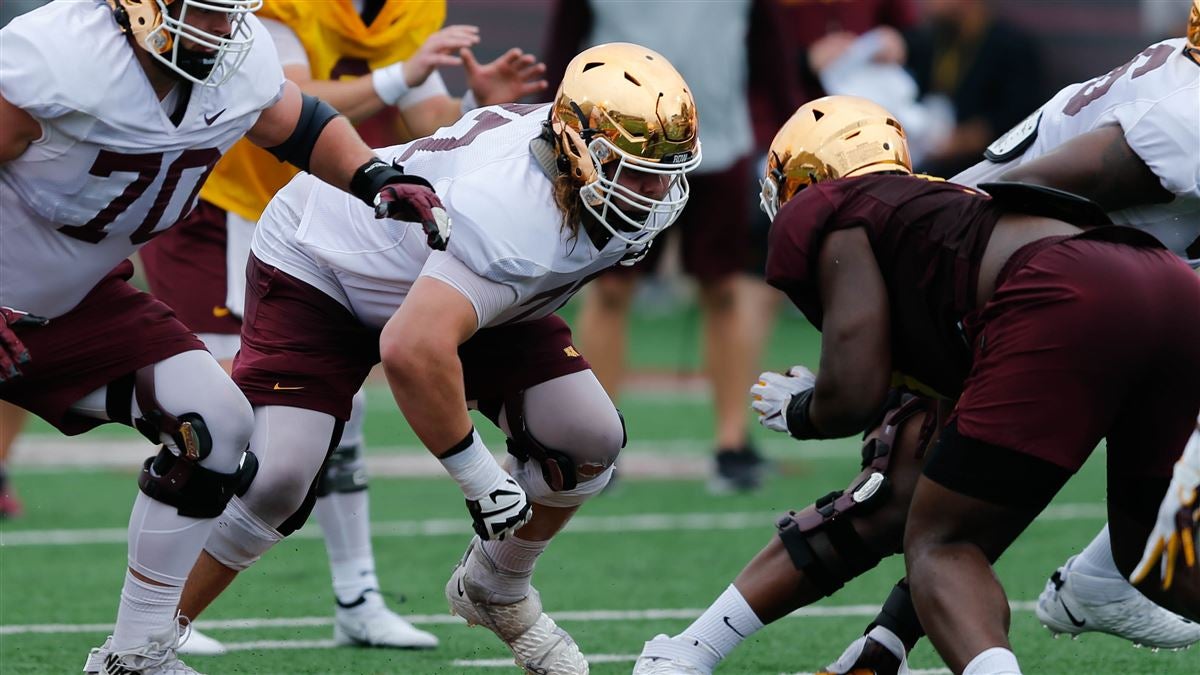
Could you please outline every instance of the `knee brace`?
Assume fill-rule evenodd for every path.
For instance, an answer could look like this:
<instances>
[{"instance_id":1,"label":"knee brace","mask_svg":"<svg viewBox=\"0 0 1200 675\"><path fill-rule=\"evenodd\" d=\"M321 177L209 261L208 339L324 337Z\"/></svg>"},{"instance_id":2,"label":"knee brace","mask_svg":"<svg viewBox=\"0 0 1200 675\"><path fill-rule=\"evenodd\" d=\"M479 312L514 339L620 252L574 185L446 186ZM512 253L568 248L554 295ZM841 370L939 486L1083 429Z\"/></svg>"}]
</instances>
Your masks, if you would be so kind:
<instances>
[{"instance_id":1,"label":"knee brace","mask_svg":"<svg viewBox=\"0 0 1200 675\"><path fill-rule=\"evenodd\" d=\"M134 428L154 444L163 443L162 435L166 434L172 439L181 456L198 463L209 456L213 447L211 435L201 414L191 412L176 416L165 411L155 397L154 366L150 365L109 384L106 394L106 409L110 419ZM130 409L130 402L135 394L142 416L134 419Z\"/></svg>"},{"instance_id":2,"label":"knee brace","mask_svg":"<svg viewBox=\"0 0 1200 675\"><path fill-rule=\"evenodd\" d=\"M282 539L283 535L267 524L245 506L237 497L230 501L225 510L219 517L205 545L205 551L224 566L235 571L242 571L254 563L268 550Z\"/></svg>"},{"instance_id":3,"label":"knee brace","mask_svg":"<svg viewBox=\"0 0 1200 675\"><path fill-rule=\"evenodd\" d=\"M334 450L325 463L318 477L316 487L316 498L324 497L333 493L351 493L365 490L369 487L365 461L360 445L338 447Z\"/></svg>"},{"instance_id":4,"label":"knee brace","mask_svg":"<svg viewBox=\"0 0 1200 675\"><path fill-rule=\"evenodd\" d=\"M212 518L221 514L232 497L246 492L257 470L257 460L252 452L246 451L243 463L236 472L229 474L218 473L199 464L197 460L184 456L177 456L163 445L157 455L146 459L138 479L139 489L150 498L176 508L179 515L194 518Z\"/></svg>"},{"instance_id":5,"label":"knee brace","mask_svg":"<svg viewBox=\"0 0 1200 675\"><path fill-rule=\"evenodd\" d=\"M615 461L617 453L613 453L611 457L591 458L586 462L579 462L570 453L545 446L532 436L527 427L524 412L524 390L505 399L504 406L510 434L507 443L508 452L522 462L534 461L540 466L544 482L553 492L567 492L576 490L581 482L588 482L603 475L610 476L609 469ZM626 445L627 437L623 416L618 411L622 432L621 449Z\"/></svg>"},{"instance_id":6,"label":"knee brace","mask_svg":"<svg viewBox=\"0 0 1200 675\"><path fill-rule=\"evenodd\" d=\"M853 517L866 515L885 502L891 490L887 475L895 439L901 425L915 414L930 410L931 400L908 396L884 416L878 435L864 443L862 452L864 477L848 490L831 492L800 512L791 511L776 522L778 534L795 567L804 573L827 596L836 592L848 581L872 569L885 556L896 551L877 552L865 543L852 525ZM928 422L922 429L917 455L922 456L934 426Z\"/></svg>"}]
</instances>

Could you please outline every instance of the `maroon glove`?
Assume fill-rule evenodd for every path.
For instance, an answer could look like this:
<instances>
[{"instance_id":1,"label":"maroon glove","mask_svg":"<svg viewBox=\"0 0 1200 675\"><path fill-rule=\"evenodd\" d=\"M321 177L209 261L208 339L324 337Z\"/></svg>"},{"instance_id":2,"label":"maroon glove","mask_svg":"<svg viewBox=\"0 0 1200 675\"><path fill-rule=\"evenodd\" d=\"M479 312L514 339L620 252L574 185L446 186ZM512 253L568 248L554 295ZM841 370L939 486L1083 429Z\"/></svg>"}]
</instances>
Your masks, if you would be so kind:
<instances>
[{"instance_id":1,"label":"maroon glove","mask_svg":"<svg viewBox=\"0 0 1200 675\"><path fill-rule=\"evenodd\" d=\"M49 320L4 306L0 306L0 316L3 320L0 324L0 383L8 382L22 376L19 366L29 363L30 357L28 350L10 327L27 325L38 326L45 325Z\"/></svg>"},{"instance_id":2,"label":"maroon glove","mask_svg":"<svg viewBox=\"0 0 1200 675\"><path fill-rule=\"evenodd\" d=\"M420 176L405 174L401 166L388 164L376 157L357 169L351 180L350 192L375 209L376 219L391 218L421 224L430 247L436 250L446 250L450 236L451 225L449 217L430 183Z\"/></svg>"}]
</instances>

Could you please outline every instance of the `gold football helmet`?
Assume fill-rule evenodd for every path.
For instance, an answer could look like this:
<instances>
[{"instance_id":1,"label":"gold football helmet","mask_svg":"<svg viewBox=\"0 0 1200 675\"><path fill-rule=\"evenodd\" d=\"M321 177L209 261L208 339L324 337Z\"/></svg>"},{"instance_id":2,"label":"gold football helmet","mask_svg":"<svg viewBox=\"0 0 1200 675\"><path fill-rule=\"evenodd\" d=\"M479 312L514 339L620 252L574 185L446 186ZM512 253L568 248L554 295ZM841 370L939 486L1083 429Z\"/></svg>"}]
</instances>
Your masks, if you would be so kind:
<instances>
[{"instance_id":1,"label":"gold football helmet","mask_svg":"<svg viewBox=\"0 0 1200 675\"><path fill-rule=\"evenodd\" d=\"M135 42L173 72L194 83L204 86L219 86L228 80L237 70L250 51L253 41L253 33L246 21L246 16L262 7L264 0L106 0L123 32L132 33ZM225 14L231 29L228 34L218 34L203 30L187 22L187 14L191 10ZM178 13L174 17L168 9L170 5L178 5ZM189 49L182 44L185 39L198 47Z\"/></svg>"},{"instance_id":2,"label":"gold football helmet","mask_svg":"<svg viewBox=\"0 0 1200 675\"><path fill-rule=\"evenodd\" d=\"M802 105L777 133L768 152L765 175L761 182L760 206L772 220L784 203L810 184L832 179L886 171L912 172L906 136L899 122L884 108L868 100L851 96L827 96Z\"/></svg>"},{"instance_id":3,"label":"gold football helmet","mask_svg":"<svg viewBox=\"0 0 1200 675\"><path fill-rule=\"evenodd\" d=\"M1188 23L1187 34L1187 40L1192 50L1200 50L1200 0L1193 0Z\"/></svg>"},{"instance_id":4,"label":"gold football helmet","mask_svg":"<svg viewBox=\"0 0 1200 675\"><path fill-rule=\"evenodd\" d=\"M568 65L551 109L549 121L557 151L559 167L578 183L585 208L617 238L628 243L644 243L671 224L685 207L690 191L685 175L701 162L696 105L687 84L667 59L653 51L631 43L609 43L588 49L574 58ZM617 183L622 171L637 171L670 177L662 198L650 198ZM617 162L615 171L606 176L605 166ZM616 227L608 220L613 214L623 222Z\"/></svg>"}]
</instances>

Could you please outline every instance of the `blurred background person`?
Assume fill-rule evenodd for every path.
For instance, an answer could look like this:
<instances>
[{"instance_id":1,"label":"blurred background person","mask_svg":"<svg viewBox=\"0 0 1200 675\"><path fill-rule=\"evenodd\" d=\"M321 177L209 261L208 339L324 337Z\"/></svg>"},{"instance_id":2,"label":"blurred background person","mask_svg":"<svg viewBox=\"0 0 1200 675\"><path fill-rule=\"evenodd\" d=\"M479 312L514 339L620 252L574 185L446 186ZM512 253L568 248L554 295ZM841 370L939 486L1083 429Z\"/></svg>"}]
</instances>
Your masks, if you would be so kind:
<instances>
[{"instance_id":1,"label":"blurred background person","mask_svg":"<svg viewBox=\"0 0 1200 675\"><path fill-rule=\"evenodd\" d=\"M755 490L762 484L765 462L749 440L744 395L755 374L754 324L762 319L751 313L743 271L748 255L750 193L745 190L753 164L754 137L748 95L751 90L761 90L774 126L787 119L797 104L774 0L720 0L712 2L615 2L559 0L548 25L546 54L549 82L557 83L571 57L585 48L607 42L635 42L664 54L691 85L703 123L701 134L704 159L700 168L691 174L692 196L688 206L673 229L679 234L683 271L697 281L703 322L704 366L711 387L715 417L715 462L710 488L717 493ZM637 267L614 268L595 280L583 299L577 323L580 344L602 384L614 400L618 400L626 371L629 315L641 269L654 269L669 248L661 241Z\"/></svg>"},{"instance_id":2,"label":"blurred background person","mask_svg":"<svg viewBox=\"0 0 1200 675\"><path fill-rule=\"evenodd\" d=\"M1043 82L1038 46L1027 31L994 14L991 0L926 0L921 3L923 14L922 26L907 35L908 69L916 81L921 95L940 94L953 106L955 125L948 135L926 153L924 159L913 167L922 172L939 176L951 176L977 163L988 144L1037 108L1043 100Z\"/></svg>"},{"instance_id":3,"label":"blurred background person","mask_svg":"<svg viewBox=\"0 0 1200 675\"><path fill-rule=\"evenodd\" d=\"M443 1L414 3L401 0L355 0L346 3L267 0L258 14L276 46L285 77L297 83L304 93L319 96L356 124L364 140L373 147L397 145L452 123L472 107L507 102L545 89L544 65L515 47L488 64L478 64L469 48L479 43L479 28L470 24L442 27L446 9ZM239 347L245 289L245 271L254 227L269 199L298 172L250 143L237 143L217 165L201 191L198 206L183 223L145 246L141 258L151 292L175 309L181 320L201 337L228 372ZM353 412L318 481L315 514L324 534L335 598L334 636L336 644L404 648L432 648L439 643L434 635L416 628L386 607L379 587L369 529L366 463L363 454L364 392L355 396ZM451 97L436 68L462 65L469 89L462 99ZM195 630L181 652L207 654L224 653L222 645Z\"/></svg>"}]
</instances>

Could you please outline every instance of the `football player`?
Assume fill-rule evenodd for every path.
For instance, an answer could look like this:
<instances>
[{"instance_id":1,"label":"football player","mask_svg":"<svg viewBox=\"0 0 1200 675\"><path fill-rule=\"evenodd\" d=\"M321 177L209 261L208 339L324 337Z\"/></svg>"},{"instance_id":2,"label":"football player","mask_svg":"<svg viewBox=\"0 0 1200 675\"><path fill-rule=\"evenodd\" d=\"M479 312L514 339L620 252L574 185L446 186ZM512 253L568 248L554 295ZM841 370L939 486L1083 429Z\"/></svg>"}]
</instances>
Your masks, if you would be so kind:
<instances>
[{"instance_id":1,"label":"football player","mask_svg":"<svg viewBox=\"0 0 1200 675\"><path fill-rule=\"evenodd\" d=\"M1058 297L1043 311L1023 303L1074 264L1069 287L1103 288L1089 264L1069 263L1074 246L1094 249L1134 284L1152 285L1172 299L1146 311L1169 333L1200 329L1194 312L1166 328L1169 307L1195 307L1200 284L1175 257L1154 250L1158 242L1133 230L1103 227L1084 235L1059 217L1087 224L1105 221L1100 209L1069 196L1022 187L997 188L996 201L959 186L888 176L829 182L832 193L808 186L836 177L909 172L904 137L893 117L872 104L833 97L804 106L773 143L762 197L769 214L791 195L804 200L780 213L772 228L771 277L824 332L821 373L836 383L833 388L801 366L782 374L765 374L753 391L763 424L799 437L826 437L865 421L873 412L871 405L847 401L848 392L877 392L894 367L909 385L959 402L935 441L932 406L916 398L890 410L863 450L864 472L847 488L779 521L780 534L697 621L676 638L659 637L647 644L634 672L708 672L747 635L796 608L830 594L901 547L908 500L918 482L904 546L911 572L937 569L948 546L973 562L971 588L988 588L987 565L1052 496L1110 426L1088 417L1116 417L1109 439L1110 460L1117 467L1109 486L1114 528L1121 522L1125 554L1140 553L1173 462L1192 428L1198 391L1183 380L1159 375L1171 367L1200 368L1195 350L1172 338L1161 368L1144 360L1122 366L1153 372L1156 393L1172 400L1153 412L1122 409L1103 401L1123 384L1118 372L1102 392L1080 392L1078 382L1096 374L1096 358L1060 358L1078 332L1019 334L1022 324L1099 321L1090 292L1083 302ZM939 569L942 581L913 586L938 602L922 612L939 619L954 611L971 616L941 623L936 645L955 672L1020 672L1003 636L1007 613L1001 593L978 593L982 602L951 605L945 594L971 597ZM1165 593L1143 586L1155 599L1195 614L1196 587ZM1076 418L1088 433L1065 439L1040 409ZM879 637L889 660L869 664L882 673L903 668L904 646ZM1130 415L1164 421L1156 432L1134 436L1122 432ZM1053 396L1055 405L1031 403L1004 390L1026 380L1021 389ZM1122 352L1134 338L1122 335L1092 352ZM1108 305L1145 302L1131 293L1113 294L1101 293ZM883 380L854 365L866 360L883 363ZM1031 355L1050 352L1058 364L1040 368ZM892 597L881 616L902 616ZM954 625L967 639L950 641L947 625ZM929 509L928 502L954 502L955 508ZM991 484L983 485L973 475L994 476ZM1023 422L1002 422L1004 415L1019 415ZM1136 451L1149 462L1139 465L1131 459ZM938 512L957 516L934 522ZM1159 347L1132 350L1143 356ZM1165 269L1150 270L1151 258ZM1068 374L1054 381L1063 364ZM917 623L910 604L906 618Z\"/></svg>"},{"instance_id":2,"label":"football player","mask_svg":"<svg viewBox=\"0 0 1200 675\"><path fill-rule=\"evenodd\" d=\"M113 0L53 3L15 19L0 34L0 198L5 210L0 222L0 339L11 362L0 380L0 397L40 416L70 436L110 421L134 426L163 449L144 464L129 527L129 561L113 636L89 655L86 673L194 673L176 658L176 646L186 634L175 618L182 585L219 513L252 476L252 459L239 466L254 423L249 403L204 347L165 305L127 284L132 271L128 256L191 209L202 180L224 152L243 136L365 201L380 215L421 223L434 243L444 247L449 225L429 185L379 160L348 124L328 106L284 81L275 51L252 13L258 0Z\"/></svg>"},{"instance_id":3,"label":"football player","mask_svg":"<svg viewBox=\"0 0 1200 675\"><path fill-rule=\"evenodd\" d=\"M314 482L366 375L380 361L399 407L419 438L460 485L476 533L445 589L453 612L496 633L529 673L587 673L587 663L571 637L543 612L538 592L529 585L536 559L580 505L605 487L625 437L621 417L572 342L569 327L553 313L588 280L611 265L638 260L656 235L672 223L688 202L687 173L700 163L697 116L690 90L666 58L634 44L612 43L586 50L573 60L552 104L483 107L430 137L380 151L383 157L434 182L457 226L448 251L432 253L403 227L379 229L368 212L307 176L300 175L271 200L255 231L248 275L247 307L233 377L254 405L255 429L251 445L261 464L251 489L230 501L188 581L181 607L189 616L202 610L235 576L304 522L314 502ZM468 404L475 406L508 434L509 470L498 464L469 422Z\"/></svg>"},{"instance_id":4,"label":"football player","mask_svg":"<svg viewBox=\"0 0 1200 675\"><path fill-rule=\"evenodd\" d=\"M257 14L277 48L285 76L307 94L321 97L358 126L359 133L376 147L389 146L452 123L478 102L487 105L511 101L544 88L543 66L516 48L493 62L478 65L468 48L480 40L475 26L453 26L438 30L445 17L445 2L406 3L399 0L358 0L352 3L266 1ZM184 223L152 241L140 253L152 293L174 309L182 322L194 330L228 372L238 348L245 293L246 269L253 227L272 196L298 172L249 141L241 141L225 155L201 189L198 206ZM365 394L358 392L350 418L318 484L315 516L321 524L331 568L335 601L335 643L405 648L436 647L437 637L416 628L385 606L379 587L369 533L367 476L362 447ZM462 101L450 97L436 66L465 64L471 91ZM219 642L195 630L181 652L210 654L225 652ZM413 134L399 140L398 133Z\"/></svg>"}]
</instances>

